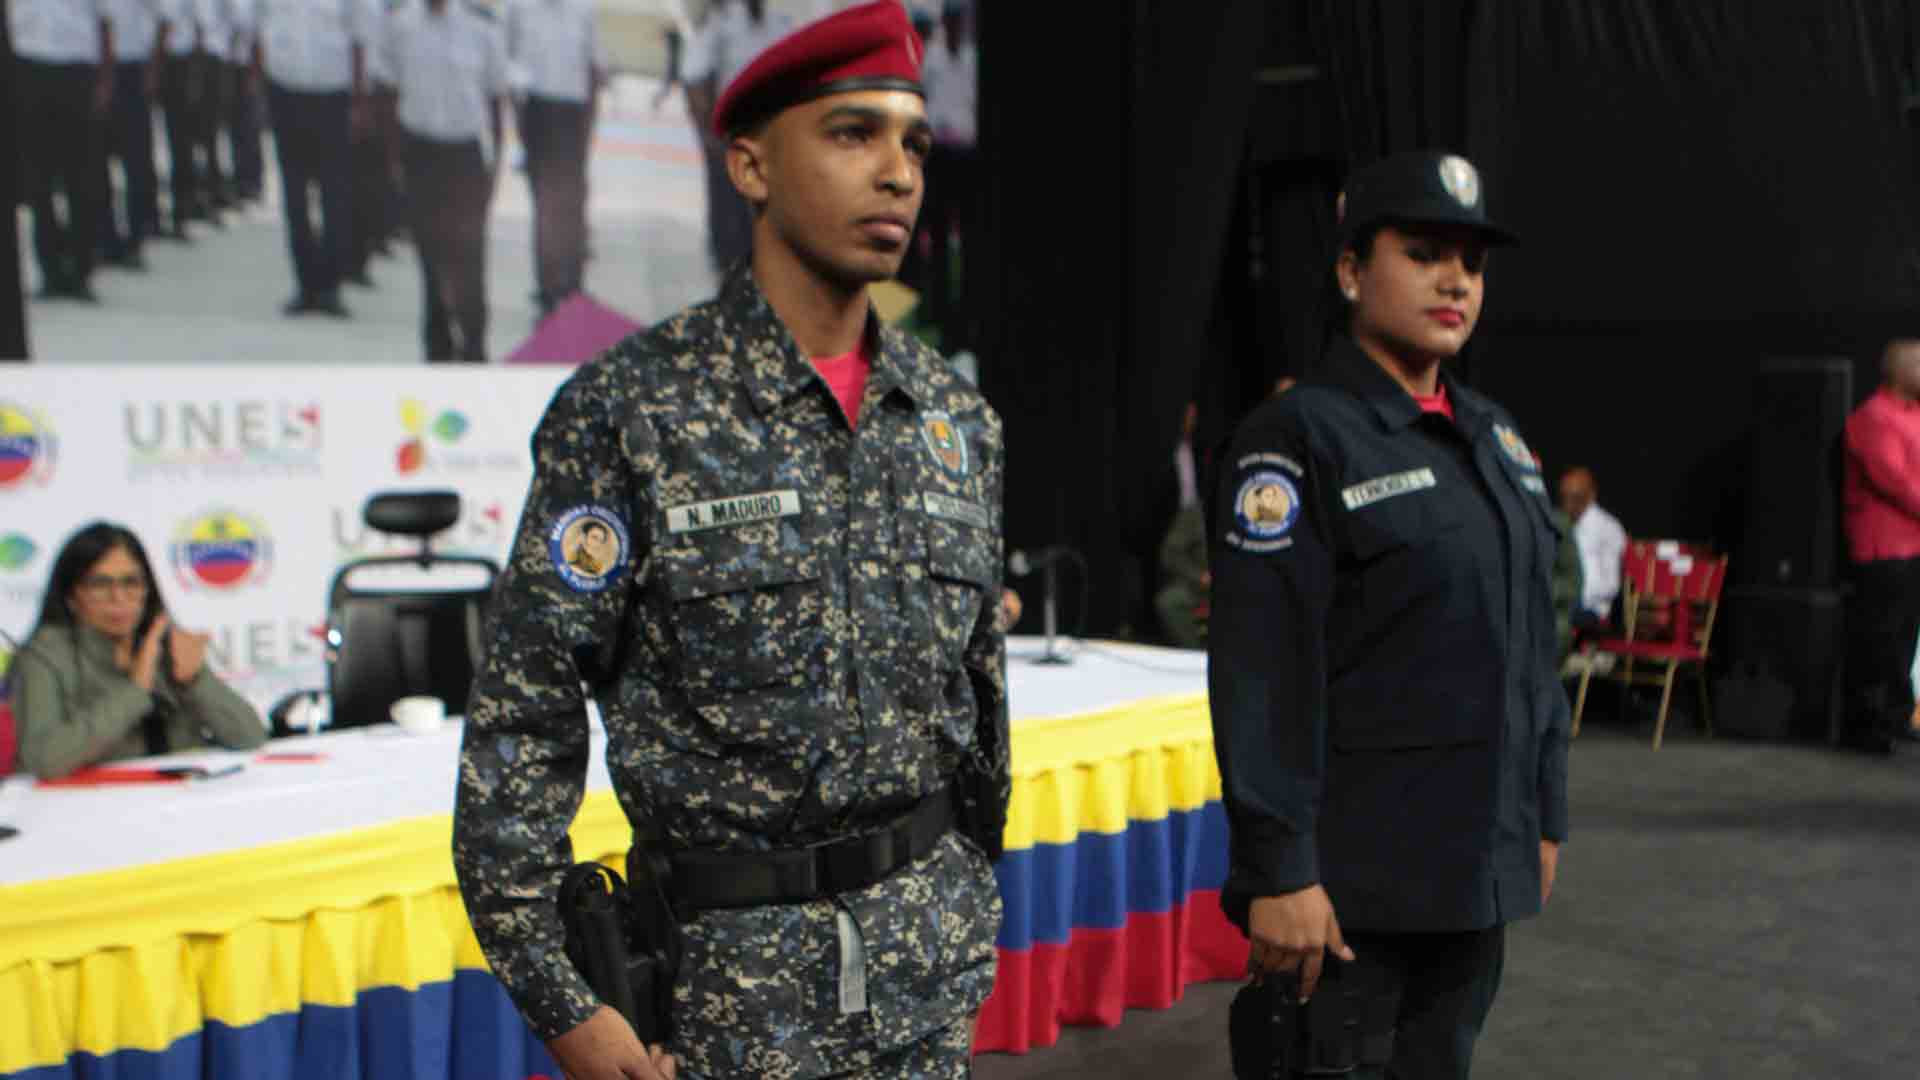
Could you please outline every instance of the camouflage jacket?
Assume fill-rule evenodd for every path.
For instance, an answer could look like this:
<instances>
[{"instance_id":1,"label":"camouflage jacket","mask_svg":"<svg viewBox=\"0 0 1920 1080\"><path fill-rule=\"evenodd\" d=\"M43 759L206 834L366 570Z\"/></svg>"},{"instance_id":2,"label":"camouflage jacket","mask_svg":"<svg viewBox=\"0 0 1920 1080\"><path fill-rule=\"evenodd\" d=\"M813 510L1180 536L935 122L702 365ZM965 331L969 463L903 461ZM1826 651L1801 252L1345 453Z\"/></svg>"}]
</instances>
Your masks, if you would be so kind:
<instances>
[{"instance_id":1,"label":"camouflage jacket","mask_svg":"<svg viewBox=\"0 0 1920 1080\"><path fill-rule=\"evenodd\" d=\"M588 1017L596 1002L565 958L554 896L572 856L566 832L583 795L589 743L584 694L592 692L607 725L607 758L617 796L630 820L653 820L671 847L747 851L791 847L865 830L947 786L964 754L1008 787L1004 640L996 628L1001 562L1002 445L999 418L934 352L873 322L872 370L856 430L746 272L735 273L716 300L687 309L581 369L558 391L533 439L535 476L485 630L486 656L468 708L455 813L454 858L468 912L488 961L538 1035L549 1039ZM975 846L951 833L931 855L869 889L816 903L701 913L683 928L686 959L675 988L675 1047L686 1073L800 1078L843 1070L972 1015L991 988L1000 902L990 865ZM866 1011L841 1012L839 912L852 917L865 953Z\"/></svg>"}]
</instances>

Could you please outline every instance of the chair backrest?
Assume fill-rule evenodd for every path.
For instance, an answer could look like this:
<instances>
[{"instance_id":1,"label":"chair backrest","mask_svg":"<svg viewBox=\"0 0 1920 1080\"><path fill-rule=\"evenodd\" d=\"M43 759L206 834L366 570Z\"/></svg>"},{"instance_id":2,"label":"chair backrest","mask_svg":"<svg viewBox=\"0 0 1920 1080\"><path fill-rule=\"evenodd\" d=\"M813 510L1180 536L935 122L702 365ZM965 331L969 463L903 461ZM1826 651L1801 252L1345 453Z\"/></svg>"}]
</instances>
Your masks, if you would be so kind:
<instances>
[{"instance_id":1,"label":"chair backrest","mask_svg":"<svg viewBox=\"0 0 1920 1080\"><path fill-rule=\"evenodd\" d=\"M498 569L492 561L478 558L396 557L362 560L342 568L335 576L328 600L328 687L331 700L331 723L338 728L385 722L392 702L419 693L440 698L451 715L465 712L470 684L482 653L481 627ZM409 571L399 583L366 583L382 569ZM432 581L453 566L469 568L460 581Z\"/></svg>"},{"instance_id":2,"label":"chair backrest","mask_svg":"<svg viewBox=\"0 0 1920 1080\"><path fill-rule=\"evenodd\" d=\"M1623 586L1634 585L1644 590L1648 587L1646 583L1656 556L1657 542L1646 540L1630 540L1623 551L1622 562Z\"/></svg>"},{"instance_id":3,"label":"chair backrest","mask_svg":"<svg viewBox=\"0 0 1920 1080\"><path fill-rule=\"evenodd\" d=\"M1650 595L1666 603L1674 613L1669 633L1672 639L1685 641L1704 652L1708 646L1726 573L1728 557L1696 557L1683 551L1670 558L1657 558L1654 562Z\"/></svg>"},{"instance_id":4,"label":"chair backrest","mask_svg":"<svg viewBox=\"0 0 1920 1080\"><path fill-rule=\"evenodd\" d=\"M1635 639L1641 611L1641 601L1653 591L1653 575L1656 558L1656 542L1645 540L1629 540L1622 554L1622 589L1621 598L1623 629L1628 640Z\"/></svg>"}]
</instances>

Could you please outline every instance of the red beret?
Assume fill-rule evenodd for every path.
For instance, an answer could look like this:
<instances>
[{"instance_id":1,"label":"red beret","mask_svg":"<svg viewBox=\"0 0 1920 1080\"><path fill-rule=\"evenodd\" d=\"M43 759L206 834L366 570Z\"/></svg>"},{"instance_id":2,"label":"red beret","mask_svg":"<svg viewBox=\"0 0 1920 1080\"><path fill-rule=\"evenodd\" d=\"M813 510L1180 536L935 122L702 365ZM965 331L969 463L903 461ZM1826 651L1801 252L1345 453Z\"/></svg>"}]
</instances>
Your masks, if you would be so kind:
<instances>
[{"instance_id":1,"label":"red beret","mask_svg":"<svg viewBox=\"0 0 1920 1080\"><path fill-rule=\"evenodd\" d=\"M866 89L897 89L923 94L919 75L925 47L900 0L872 0L803 26L768 47L730 82L719 97L712 118L714 131L721 136L788 107L829 94Z\"/></svg>"}]
</instances>

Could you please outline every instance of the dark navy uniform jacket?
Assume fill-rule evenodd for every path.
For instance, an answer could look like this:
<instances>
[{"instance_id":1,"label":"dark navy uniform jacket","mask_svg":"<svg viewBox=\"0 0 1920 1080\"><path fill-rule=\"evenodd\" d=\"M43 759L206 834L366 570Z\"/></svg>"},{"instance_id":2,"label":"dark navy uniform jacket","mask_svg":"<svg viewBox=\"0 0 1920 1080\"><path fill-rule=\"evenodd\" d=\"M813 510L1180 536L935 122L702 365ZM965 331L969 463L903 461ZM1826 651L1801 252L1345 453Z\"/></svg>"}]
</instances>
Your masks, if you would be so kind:
<instances>
[{"instance_id":1,"label":"dark navy uniform jacket","mask_svg":"<svg viewBox=\"0 0 1920 1080\"><path fill-rule=\"evenodd\" d=\"M1456 419L1428 413L1354 344L1342 338L1328 354L1327 374L1263 404L1243 423L1220 458L1210 519L1213 576L1209 684L1216 747L1231 835L1231 861L1222 906L1243 929L1250 900L1323 884L1343 928L1378 931L1475 930L1534 914L1541 908L1538 842L1565 838L1569 706L1558 678L1550 578L1559 537L1539 465L1503 409L1442 373Z\"/></svg>"}]
</instances>

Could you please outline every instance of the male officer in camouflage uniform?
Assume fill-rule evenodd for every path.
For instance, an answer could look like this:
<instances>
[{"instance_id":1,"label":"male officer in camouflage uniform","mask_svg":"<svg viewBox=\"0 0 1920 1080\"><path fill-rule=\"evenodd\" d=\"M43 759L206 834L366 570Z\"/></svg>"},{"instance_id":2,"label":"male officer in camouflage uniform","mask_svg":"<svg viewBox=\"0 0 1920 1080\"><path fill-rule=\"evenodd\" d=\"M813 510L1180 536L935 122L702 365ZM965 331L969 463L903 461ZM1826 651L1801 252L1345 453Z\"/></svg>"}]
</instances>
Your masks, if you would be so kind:
<instances>
[{"instance_id":1,"label":"male officer in camouflage uniform","mask_svg":"<svg viewBox=\"0 0 1920 1080\"><path fill-rule=\"evenodd\" d=\"M715 108L715 126L728 133L730 175L756 210L754 260L729 274L718 298L675 315L577 372L558 392L534 438L535 476L494 606L465 731L455 822L455 860L470 917L492 968L571 1077L959 1077L967 1074L972 1020L992 986L1000 903L991 867L1010 789L1000 596L1002 455L999 418L936 354L874 320L865 288L895 272L920 204L929 133L916 79L921 47L898 3L880 0L818 22L771 48L737 78ZM640 833L663 836L675 894L690 908L674 995L672 1046L643 1048L619 1014L599 1004L566 959L555 899L588 766L587 691L606 717L608 763L621 805ZM568 531L588 519L611 532L615 554L602 571L586 573L565 560Z\"/></svg>"}]
</instances>

